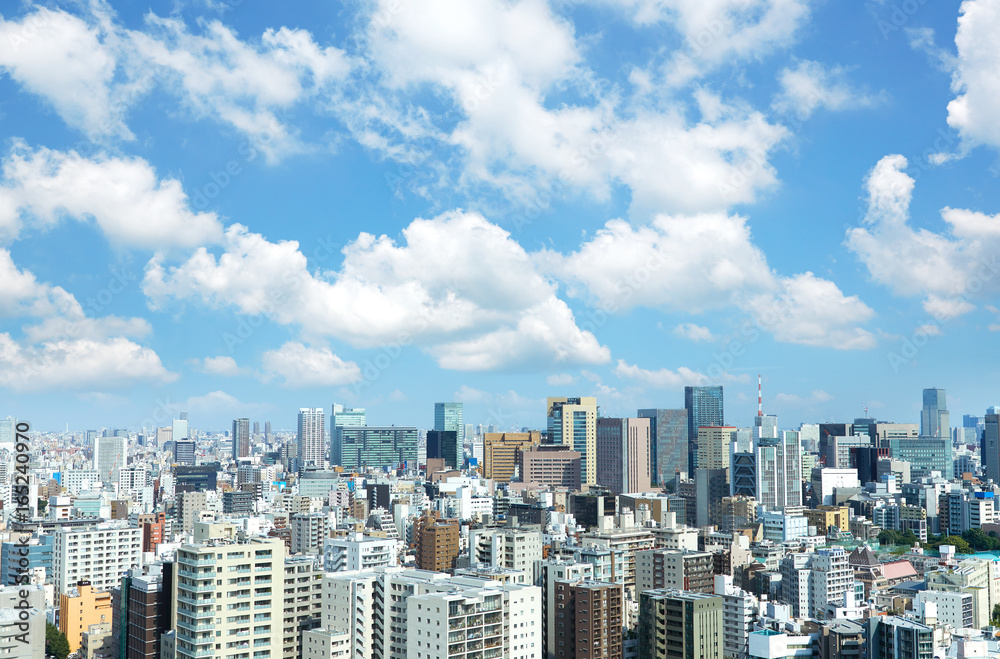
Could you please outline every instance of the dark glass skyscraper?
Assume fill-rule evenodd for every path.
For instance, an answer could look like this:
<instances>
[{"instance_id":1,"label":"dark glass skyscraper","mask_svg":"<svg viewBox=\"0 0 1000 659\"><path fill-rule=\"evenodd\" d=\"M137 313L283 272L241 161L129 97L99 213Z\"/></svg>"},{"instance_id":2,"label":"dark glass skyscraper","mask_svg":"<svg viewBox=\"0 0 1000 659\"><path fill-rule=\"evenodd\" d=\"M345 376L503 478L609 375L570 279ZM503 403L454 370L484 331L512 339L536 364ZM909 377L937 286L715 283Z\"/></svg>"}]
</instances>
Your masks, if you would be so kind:
<instances>
[{"instance_id":1,"label":"dark glass skyscraper","mask_svg":"<svg viewBox=\"0 0 1000 659\"><path fill-rule=\"evenodd\" d=\"M651 419L651 475L653 484L663 486L674 478L677 472L689 472L688 457L689 444L688 415L687 409L642 409L637 412L638 417Z\"/></svg>"},{"instance_id":2,"label":"dark glass skyscraper","mask_svg":"<svg viewBox=\"0 0 1000 659\"><path fill-rule=\"evenodd\" d=\"M685 391L685 407L688 419L688 473L693 474L698 462L698 451L697 440L699 427L716 426L724 426L723 386L686 386Z\"/></svg>"},{"instance_id":3,"label":"dark glass skyscraper","mask_svg":"<svg viewBox=\"0 0 1000 659\"><path fill-rule=\"evenodd\" d=\"M444 459L446 467L461 468L464 456L464 450L459 446L457 430L428 430L427 435L427 449L426 458L431 459L437 458Z\"/></svg>"},{"instance_id":4,"label":"dark glass skyscraper","mask_svg":"<svg viewBox=\"0 0 1000 659\"><path fill-rule=\"evenodd\" d=\"M946 393L944 389L923 389L923 402L920 433L920 437L950 438L950 420L946 400Z\"/></svg>"}]
</instances>

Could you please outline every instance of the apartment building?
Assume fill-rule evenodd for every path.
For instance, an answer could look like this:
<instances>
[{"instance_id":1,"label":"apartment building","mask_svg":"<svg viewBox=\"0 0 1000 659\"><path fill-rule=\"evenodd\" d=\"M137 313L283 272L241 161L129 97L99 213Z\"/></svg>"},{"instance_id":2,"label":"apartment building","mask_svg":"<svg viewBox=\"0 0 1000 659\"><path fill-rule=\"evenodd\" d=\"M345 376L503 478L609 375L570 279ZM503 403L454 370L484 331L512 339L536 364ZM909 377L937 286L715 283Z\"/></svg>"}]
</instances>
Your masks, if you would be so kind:
<instances>
[{"instance_id":1,"label":"apartment building","mask_svg":"<svg viewBox=\"0 0 1000 659\"><path fill-rule=\"evenodd\" d=\"M646 590L668 588L693 592L714 593L714 554L707 552L684 550L656 549L635 552L636 592L640 594Z\"/></svg>"},{"instance_id":2,"label":"apartment building","mask_svg":"<svg viewBox=\"0 0 1000 659\"><path fill-rule=\"evenodd\" d=\"M106 592L118 585L123 574L131 568L142 565L142 530L123 521L112 521L76 528L62 528L56 531L53 549L53 579L56 593L63 593L79 582L88 582L95 592L101 591Z\"/></svg>"}]
</instances>

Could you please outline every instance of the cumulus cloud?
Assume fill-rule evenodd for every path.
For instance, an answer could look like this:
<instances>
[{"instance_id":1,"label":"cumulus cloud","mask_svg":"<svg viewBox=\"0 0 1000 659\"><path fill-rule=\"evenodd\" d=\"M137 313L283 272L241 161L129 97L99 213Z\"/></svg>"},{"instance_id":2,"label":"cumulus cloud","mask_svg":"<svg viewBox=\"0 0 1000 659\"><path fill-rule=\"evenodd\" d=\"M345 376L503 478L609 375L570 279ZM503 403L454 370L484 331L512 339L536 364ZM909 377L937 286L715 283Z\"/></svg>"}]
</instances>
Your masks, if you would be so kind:
<instances>
[{"instance_id":1,"label":"cumulus cloud","mask_svg":"<svg viewBox=\"0 0 1000 659\"><path fill-rule=\"evenodd\" d=\"M546 379L547 384L551 386L567 386L575 384L578 380L577 376L567 373L561 373L559 374L555 374L549 375Z\"/></svg>"},{"instance_id":2,"label":"cumulus cloud","mask_svg":"<svg viewBox=\"0 0 1000 659\"><path fill-rule=\"evenodd\" d=\"M279 348L265 352L261 357L265 382L276 376L281 376L283 387L295 388L337 386L356 382L361 379L361 370L356 363L344 360L334 354L329 347L322 347L307 346L299 342L292 341L286 343Z\"/></svg>"},{"instance_id":3,"label":"cumulus cloud","mask_svg":"<svg viewBox=\"0 0 1000 659\"><path fill-rule=\"evenodd\" d=\"M74 151L62 152L44 148L33 148L19 141L14 144L0 168L0 236L16 238L25 222L48 228L66 217L84 221L93 221L111 242L123 246L157 249L173 246L186 247L218 242L222 237L222 226L216 214L193 211L179 181L175 179L160 179L151 165L140 158L122 158L103 155L87 158Z\"/></svg>"},{"instance_id":4,"label":"cumulus cloud","mask_svg":"<svg viewBox=\"0 0 1000 659\"><path fill-rule=\"evenodd\" d=\"M717 376L712 376L684 367L680 367L675 370L664 368L652 370L629 364L624 360L618 360L614 370L615 375L624 380L629 380L637 382L649 387L661 389L677 389L687 386L702 386L712 384L735 382L749 382L749 375L734 375L722 370Z\"/></svg>"},{"instance_id":5,"label":"cumulus cloud","mask_svg":"<svg viewBox=\"0 0 1000 659\"><path fill-rule=\"evenodd\" d=\"M236 224L227 230L225 250L218 258L203 247L178 266L168 266L157 257L147 265L143 288L154 307L161 307L173 299L193 299L218 307L232 307L245 314L265 313L279 323L300 325L306 334L341 338L361 347L416 342L435 356L443 367L461 370L497 370L528 365L604 363L610 358L607 348L600 345L592 333L579 329L568 306L557 297L555 286L538 272L528 254L508 233L477 214L454 211L429 220L417 219L403 230L404 243L364 233L343 249L344 260L339 272L309 273L305 258L294 241L272 243Z\"/></svg>"},{"instance_id":6,"label":"cumulus cloud","mask_svg":"<svg viewBox=\"0 0 1000 659\"><path fill-rule=\"evenodd\" d=\"M217 356L192 360L193 364L197 370L208 375L215 375L229 377L243 374L245 370L241 368L233 357L229 356Z\"/></svg>"},{"instance_id":7,"label":"cumulus cloud","mask_svg":"<svg viewBox=\"0 0 1000 659\"><path fill-rule=\"evenodd\" d=\"M674 335L683 338L696 342L700 342L713 341L715 338L710 329L693 323L683 323L676 326L673 331Z\"/></svg>"},{"instance_id":8,"label":"cumulus cloud","mask_svg":"<svg viewBox=\"0 0 1000 659\"><path fill-rule=\"evenodd\" d=\"M957 56L952 77L952 91L957 95L948 105L948 124L959 132L963 142L962 148L966 150L981 144L1000 148L1000 128L995 119L995 109L1000 103L1000 46L994 36L1000 31L1000 7L992 0L967 0L961 4L956 37Z\"/></svg>"},{"instance_id":9,"label":"cumulus cloud","mask_svg":"<svg viewBox=\"0 0 1000 659\"><path fill-rule=\"evenodd\" d=\"M864 90L854 88L847 79L847 71L840 66L828 67L817 61L800 61L795 68L784 68L779 75L781 90L772 103L772 107L779 112L793 116L801 120L809 117L818 109L837 111L870 107L880 102L882 98L882 94L873 94Z\"/></svg>"},{"instance_id":10,"label":"cumulus cloud","mask_svg":"<svg viewBox=\"0 0 1000 659\"><path fill-rule=\"evenodd\" d=\"M866 183L869 199L864 225L847 231L847 245L864 264L873 280L887 287L898 296L923 298L924 310L939 320L946 320L973 310L977 299L985 299L1000 291L1000 263L997 256L1000 251L1000 215L991 216L968 210L945 208L940 213L948 229L947 233L914 228L909 225L909 209L915 182L905 171L908 163L902 155L889 155L881 159L868 176Z\"/></svg>"},{"instance_id":11,"label":"cumulus cloud","mask_svg":"<svg viewBox=\"0 0 1000 659\"><path fill-rule=\"evenodd\" d=\"M814 390L807 398L796 394L778 393L775 397L775 402L779 404L791 407L814 407L819 404L833 400L833 396L824 390Z\"/></svg>"}]
</instances>

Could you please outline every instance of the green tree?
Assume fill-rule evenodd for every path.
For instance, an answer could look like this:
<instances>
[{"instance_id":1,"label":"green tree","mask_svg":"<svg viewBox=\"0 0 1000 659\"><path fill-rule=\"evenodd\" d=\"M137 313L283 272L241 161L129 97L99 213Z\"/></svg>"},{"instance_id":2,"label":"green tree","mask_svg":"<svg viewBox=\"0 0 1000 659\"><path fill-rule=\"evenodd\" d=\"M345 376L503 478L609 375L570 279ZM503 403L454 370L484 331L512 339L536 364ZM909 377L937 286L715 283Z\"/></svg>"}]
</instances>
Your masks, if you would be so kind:
<instances>
[{"instance_id":1,"label":"green tree","mask_svg":"<svg viewBox=\"0 0 1000 659\"><path fill-rule=\"evenodd\" d=\"M46 630L45 651L46 655L51 655L56 657L56 659L66 659L70 652L70 647L66 635L59 630L56 626L50 623L46 623Z\"/></svg>"},{"instance_id":2,"label":"green tree","mask_svg":"<svg viewBox=\"0 0 1000 659\"><path fill-rule=\"evenodd\" d=\"M947 536L941 540L940 545L954 545L958 554L968 554L973 553L973 550L969 543L963 538L959 536Z\"/></svg>"},{"instance_id":3,"label":"green tree","mask_svg":"<svg viewBox=\"0 0 1000 659\"><path fill-rule=\"evenodd\" d=\"M993 608L992 615L992 623L995 625L1000 625L1000 604L996 604Z\"/></svg>"}]
</instances>

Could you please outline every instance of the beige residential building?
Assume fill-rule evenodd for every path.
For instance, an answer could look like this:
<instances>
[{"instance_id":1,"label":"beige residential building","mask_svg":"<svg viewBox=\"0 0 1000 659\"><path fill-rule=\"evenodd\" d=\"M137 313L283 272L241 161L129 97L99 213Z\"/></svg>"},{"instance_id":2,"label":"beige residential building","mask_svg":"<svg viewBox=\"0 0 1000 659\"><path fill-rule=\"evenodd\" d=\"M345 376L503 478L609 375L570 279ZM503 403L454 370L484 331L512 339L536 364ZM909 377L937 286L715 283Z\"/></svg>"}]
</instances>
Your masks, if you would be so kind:
<instances>
[{"instance_id":1,"label":"beige residential building","mask_svg":"<svg viewBox=\"0 0 1000 659\"><path fill-rule=\"evenodd\" d=\"M597 476L596 453L597 402L595 397L579 397L575 398L549 397L547 401L547 430L550 443L568 445L581 454L581 485L595 485Z\"/></svg>"},{"instance_id":2,"label":"beige residential building","mask_svg":"<svg viewBox=\"0 0 1000 659\"><path fill-rule=\"evenodd\" d=\"M698 427L698 463L695 468L712 469L730 469L730 445L737 428L721 426Z\"/></svg>"}]
</instances>

